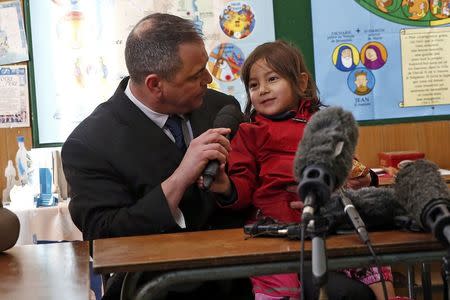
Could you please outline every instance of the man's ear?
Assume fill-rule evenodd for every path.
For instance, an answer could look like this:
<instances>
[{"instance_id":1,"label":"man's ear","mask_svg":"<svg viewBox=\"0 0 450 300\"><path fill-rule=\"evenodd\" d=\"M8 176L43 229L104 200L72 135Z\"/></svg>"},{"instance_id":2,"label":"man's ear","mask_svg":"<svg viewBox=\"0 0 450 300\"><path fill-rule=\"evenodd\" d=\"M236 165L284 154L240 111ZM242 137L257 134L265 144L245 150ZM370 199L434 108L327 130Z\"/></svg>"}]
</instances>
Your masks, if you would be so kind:
<instances>
[{"instance_id":1,"label":"man's ear","mask_svg":"<svg viewBox=\"0 0 450 300\"><path fill-rule=\"evenodd\" d=\"M304 93L306 90L308 85L309 77L307 73L306 72L302 72L299 77L298 80L299 88L302 93Z\"/></svg>"},{"instance_id":2,"label":"man's ear","mask_svg":"<svg viewBox=\"0 0 450 300\"><path fill-rule=\"evenodd\" d=\"M160 77L156 74L149 74L145 79L145 85L148 91L152 94L157 97L161 95L162 93L162 82Z\"/></svg>"}]
</instances>

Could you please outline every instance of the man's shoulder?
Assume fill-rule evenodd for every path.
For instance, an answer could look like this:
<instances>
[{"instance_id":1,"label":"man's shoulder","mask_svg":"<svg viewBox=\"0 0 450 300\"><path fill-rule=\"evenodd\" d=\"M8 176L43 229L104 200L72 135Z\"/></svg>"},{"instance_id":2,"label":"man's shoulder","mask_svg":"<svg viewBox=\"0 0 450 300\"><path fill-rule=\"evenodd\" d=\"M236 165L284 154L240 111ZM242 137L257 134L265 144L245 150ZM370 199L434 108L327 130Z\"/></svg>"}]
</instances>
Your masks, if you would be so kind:
<instances>
[{"instance_id":1,"label":"man's shoulder","mask_svg":"<svg viewBox=\"0 0 450 300\"><path fill-rule=\"evenodd\" d=\"M231 104L239 106L239 103L234 96L228 95L226 94L213 89L207 89L206 93L205 94L204 101L209 105L213 104L222 105L226 105Z\"/></svg>"}]
</instances>

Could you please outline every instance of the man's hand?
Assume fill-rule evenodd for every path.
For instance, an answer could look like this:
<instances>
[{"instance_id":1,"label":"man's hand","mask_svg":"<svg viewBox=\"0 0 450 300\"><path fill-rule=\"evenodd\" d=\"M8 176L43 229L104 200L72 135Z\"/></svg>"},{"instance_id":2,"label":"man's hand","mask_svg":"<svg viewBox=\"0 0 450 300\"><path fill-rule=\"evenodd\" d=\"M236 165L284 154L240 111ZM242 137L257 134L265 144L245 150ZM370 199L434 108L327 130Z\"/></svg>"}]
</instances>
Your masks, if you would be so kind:
<instances>
[{"instance_id":1,"label":"man's hand","mask_svg":"<svg viewBox=\"0 0 450 300\"><path fill-rule=\"evenodd\" d=\"M196 138L192 140L186 152L182 161L179 166L171 176L162 183L162 189L170 206L172 211L178 207L178 204L182 197L185 191L189 186L197 181L207 164L211 160L218 160L221 165L225 165L229 152L231 148L229 140L225 137L231 130L227 128L215 128L208 130Z\"/></svg>"}]
</instances>

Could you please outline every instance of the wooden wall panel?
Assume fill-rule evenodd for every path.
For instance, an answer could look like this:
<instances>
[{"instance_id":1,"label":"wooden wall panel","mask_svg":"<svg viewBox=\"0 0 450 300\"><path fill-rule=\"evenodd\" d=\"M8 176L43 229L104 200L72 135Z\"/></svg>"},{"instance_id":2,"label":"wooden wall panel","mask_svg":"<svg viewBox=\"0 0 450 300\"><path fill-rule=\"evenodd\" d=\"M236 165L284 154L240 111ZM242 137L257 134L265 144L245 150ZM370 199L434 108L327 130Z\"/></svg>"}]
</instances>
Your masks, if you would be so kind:
<instances>
[{"instance_id":1,"label":"wooden wall panel","mask_svg":"<svg viewBox=\"0 0 450 300\"><path fill-rule=\"evenodd\" d=\"M359 142L356 150L358 158L367 165L371 167L378 167L378 153L384 151L391 151L414 150L424 152L426 158L435 162L442 168L450 169L450 121L434 121L432 122L422 122L398 124L371 126L360 126L359 132L360 132Z\"/></svg>"}]
</instances>

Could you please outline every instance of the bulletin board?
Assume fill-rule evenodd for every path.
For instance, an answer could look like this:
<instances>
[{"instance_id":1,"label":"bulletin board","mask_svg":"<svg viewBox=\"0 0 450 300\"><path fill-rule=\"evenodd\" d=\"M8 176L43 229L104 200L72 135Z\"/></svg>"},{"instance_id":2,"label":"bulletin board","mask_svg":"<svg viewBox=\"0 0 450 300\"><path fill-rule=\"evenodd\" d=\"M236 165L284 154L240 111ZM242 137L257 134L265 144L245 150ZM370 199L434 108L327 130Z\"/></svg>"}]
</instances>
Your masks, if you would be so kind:
<instances>
[{"instance_id":1,"label":"bulletin board","mask_svg":"<svg viewBox=\"0 0 450 300\"><path fill-rule=\"evenodd\" d=\"M209 55L207 67L214 80L209 87L234 96L244 108L246 101L246 93L240 79L240 69L246 57L258 44L275 40L274 18L272 0L181 0L162 1L158 0L62 0L58 1L42 0L25 0L29 29L29 38L33 54L32 68L33 88L33 132L34 146L54 146L63 143L72 130L102 102L112 96L118 84L127 74L124 57L124 49L127 36L137 22L146 15L155 12L174 14L192 20L197 28L203 33L206 49Z\"/></svg>"}]
</instances>

